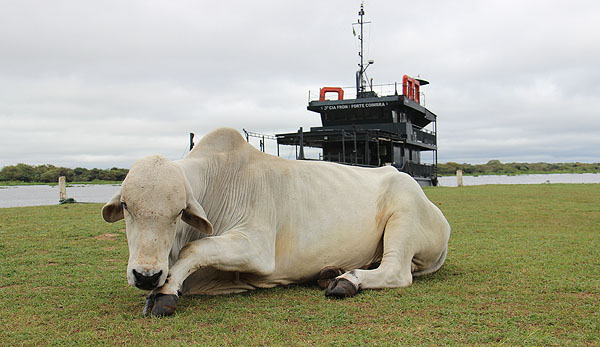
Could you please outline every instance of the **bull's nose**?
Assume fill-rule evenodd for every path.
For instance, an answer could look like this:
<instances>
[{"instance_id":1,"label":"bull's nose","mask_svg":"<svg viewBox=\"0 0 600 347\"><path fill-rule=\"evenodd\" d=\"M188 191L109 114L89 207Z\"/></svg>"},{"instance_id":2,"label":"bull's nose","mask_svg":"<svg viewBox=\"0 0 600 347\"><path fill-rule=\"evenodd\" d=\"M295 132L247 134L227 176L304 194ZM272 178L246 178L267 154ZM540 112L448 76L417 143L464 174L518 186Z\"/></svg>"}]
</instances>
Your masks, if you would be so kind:
<instances>
[{"instance_id":1,"label":"bull's nose","mask_svg":"<svg viewBox=\"0 0 600 347\"><path fill-rule=\"evenodd\" d=\"M140 273L134 269L132 270L135 280L135 287L146 290L151 290L157 287L159 281L162 274L162 270L157 273L150 275L144 272Z\"/></svg>"}]
</instances>

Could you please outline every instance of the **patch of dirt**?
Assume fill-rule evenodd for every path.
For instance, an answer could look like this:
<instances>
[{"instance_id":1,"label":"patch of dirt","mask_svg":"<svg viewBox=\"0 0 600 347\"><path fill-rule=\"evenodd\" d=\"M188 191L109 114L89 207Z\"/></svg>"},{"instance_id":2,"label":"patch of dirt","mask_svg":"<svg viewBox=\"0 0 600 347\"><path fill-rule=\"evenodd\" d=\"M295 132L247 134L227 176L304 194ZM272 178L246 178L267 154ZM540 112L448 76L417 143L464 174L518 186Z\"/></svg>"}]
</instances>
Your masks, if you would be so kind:
<instances>
[{"instance_id":1,"label":"patch of dirt","mask_svg":"<svg viewBox=\"0 0 600 347\"><path fill-rule=\"evenodd\" d=\"M118 235L119 234L111 233L107 233L93 237L94 239L99 240L114 240Z\"/></svg>"},{"instance_id":2,"label":"patch of dirt","mask_svg":"<svg viewBox=\"0 0 600 347\"><path fill-rule=\"evenodd\" d=\"M600 297L600 296L598 293L588 292L578 292L574 293L564 293L568 296L574 296L577 298L591 298Z\"/></svg>"},{"instance_id":3,"label":"patch of dirt","mask_svg":"<svg viewBox=\"0 0 600 347\"><path fill-rule=\"evenodd\" d=\"M14 288L17 288L21 286L21 284L18 284L14 283L16 284L0 285L0 289L4 289L8 288L10 289Z\"/></svg>"}]
</instances>

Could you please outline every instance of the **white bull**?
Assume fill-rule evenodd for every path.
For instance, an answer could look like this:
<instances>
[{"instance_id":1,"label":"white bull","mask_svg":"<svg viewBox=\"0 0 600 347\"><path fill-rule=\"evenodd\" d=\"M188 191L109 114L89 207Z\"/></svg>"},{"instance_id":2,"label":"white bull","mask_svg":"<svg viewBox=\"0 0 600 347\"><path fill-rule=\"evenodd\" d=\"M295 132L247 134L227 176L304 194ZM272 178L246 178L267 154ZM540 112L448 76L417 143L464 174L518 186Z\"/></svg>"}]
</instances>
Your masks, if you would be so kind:
<instances>
[{"instance_id":1,"label":"white bull","mask_svg":"<svg viewBox=\"0 0 600 347\"><path fill-rule=\"evenodd\" d=\"M247 143L235 129L217 129L205 136L191 153L182 160L170 161L160 156L146 157L134 163L120 190L102 209L103 218L110 223L125 218L130 257L127 270L128 283L151 291L144 310L158 316L174 313L180 293L199 294L230 293L314 280L327 287L326 295L337 297L353 296L360 289L405 287L411 285L413 277L437 271L445 261L450 233L450 226L440 210L429 201L417 183L409 176L391 167L375 168L360 168L324 162L290 161L262 153Z\"/></svg>"}]
</instances>

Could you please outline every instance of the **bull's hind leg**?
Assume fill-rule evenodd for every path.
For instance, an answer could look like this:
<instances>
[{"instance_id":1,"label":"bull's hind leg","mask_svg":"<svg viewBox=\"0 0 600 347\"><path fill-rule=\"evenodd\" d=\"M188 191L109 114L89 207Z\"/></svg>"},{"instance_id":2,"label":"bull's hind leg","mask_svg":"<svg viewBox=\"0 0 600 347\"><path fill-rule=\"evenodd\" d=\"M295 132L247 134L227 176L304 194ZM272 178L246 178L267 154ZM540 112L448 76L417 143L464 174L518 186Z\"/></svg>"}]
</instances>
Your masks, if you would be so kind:
<instances>
[{"instance_id":1,"label":"bull's hind leg","mask_svg":"<svg viewBox=\"0 0 600 347\"><path fill-rule=\"evenodd\" d=\"M324 289L328 288L331 283L337 277L344 273L343 272L340 268L332 266L328 266L324 268L319 272L319 276L317 282L319 286L323 289Z\"/></svg>"},{"instance_id":2,"label":"bull's hind leg","mask_svg":"<svg viewBox=\"0 0 600 347\"><path fill-rule=\"evenodd\" d=\"M340 298L353 296L361 289L390 288L407 287L412 284L412 261L416 247L414 238L409 236L413 233L409 227L414 225L406 216L402 218L395 218L393 215L388 221L385 228L383 238L383 257L381 263L378 268L371 270L354 269L343 274L334 279L327 289L326 296L336 297Z\"/></svg>"}]
</instances>

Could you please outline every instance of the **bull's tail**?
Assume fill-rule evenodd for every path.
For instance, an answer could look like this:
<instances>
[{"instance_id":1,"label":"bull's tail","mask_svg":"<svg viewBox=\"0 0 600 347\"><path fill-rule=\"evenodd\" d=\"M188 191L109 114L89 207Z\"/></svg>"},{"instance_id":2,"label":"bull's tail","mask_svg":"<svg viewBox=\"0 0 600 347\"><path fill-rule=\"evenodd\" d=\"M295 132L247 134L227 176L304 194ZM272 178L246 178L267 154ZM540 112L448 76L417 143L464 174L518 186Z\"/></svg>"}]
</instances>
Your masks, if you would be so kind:
<instances>
[{"instance_id":1,"label":"bull's tail","mask_svg":"<svg viewBox=\"0 0 600 347\"><path fill-rule=\"evenodd\" d=\"M421 276L433 273L440 269L444 263L447 255L447 249L448 251L447 245L446 247L442 253L437 261L430 267L424 270L416 272L413 272L412 275L414 277Z\"/></svg>"}]
</instances>

